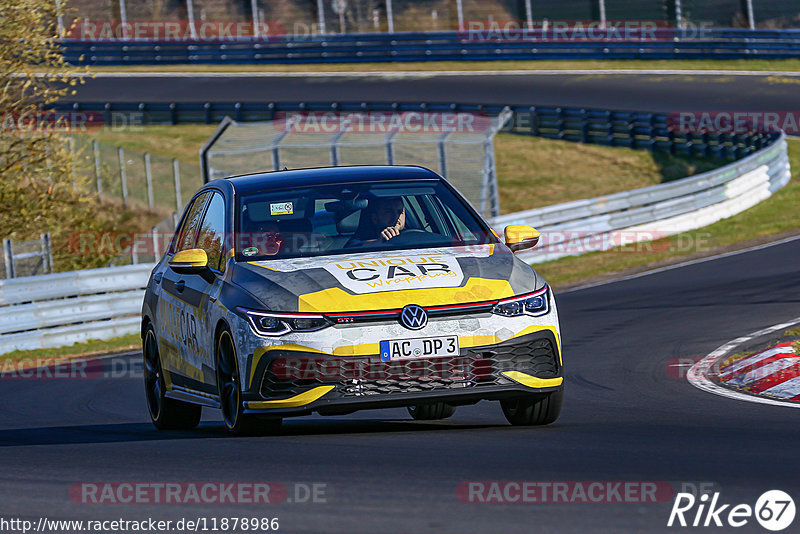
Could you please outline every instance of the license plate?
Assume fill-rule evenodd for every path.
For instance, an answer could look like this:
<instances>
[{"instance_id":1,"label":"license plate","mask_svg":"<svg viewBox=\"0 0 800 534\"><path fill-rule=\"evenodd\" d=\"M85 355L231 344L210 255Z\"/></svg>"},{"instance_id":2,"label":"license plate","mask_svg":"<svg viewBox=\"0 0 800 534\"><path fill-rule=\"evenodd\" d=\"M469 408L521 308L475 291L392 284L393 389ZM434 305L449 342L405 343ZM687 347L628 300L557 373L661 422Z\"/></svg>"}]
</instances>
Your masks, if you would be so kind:
<instances>
[{"instance_id":1,"label":"license plate","mask_svg":"<svg viewBox=\"0 0 800 534\"><path fill-rule=\"evenodd\" d=\"M459 355L458 336L444 336L440 337L381 341L380 343L381 361L390 361L423 358L430 358Z\"/></svg>"}]
</instances>

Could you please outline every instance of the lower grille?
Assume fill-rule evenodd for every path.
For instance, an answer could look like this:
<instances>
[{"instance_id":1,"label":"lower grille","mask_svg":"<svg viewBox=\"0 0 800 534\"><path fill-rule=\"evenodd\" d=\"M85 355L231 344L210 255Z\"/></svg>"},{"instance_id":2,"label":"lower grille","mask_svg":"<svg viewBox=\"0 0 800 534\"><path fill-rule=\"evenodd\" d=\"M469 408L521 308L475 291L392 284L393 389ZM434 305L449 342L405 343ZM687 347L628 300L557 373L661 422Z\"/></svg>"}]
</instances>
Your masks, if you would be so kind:
<instances>
[{"instance_id":1,"label":"lower grille","mask_svg":"<svg viewBox=\"0 0 800 534\"><path fill-rule=\"evenodd\" d=\"M500 374L504 371L515 370L541 378L551 378L558 375L559 365L553 345L549 339L538 338L530 341L504 344L485 348L463 349L461 355L456 357L422 359L387 362L381 361L379 356L349 357L283 357L272 361L262 380L260 392L265 399L282 398L293 395L312 387L323 384L334 385L343 396L351 397L416 393L449 390L461 390L487 384L491 385L509 382Z\"/></svg>"}]
</instances>

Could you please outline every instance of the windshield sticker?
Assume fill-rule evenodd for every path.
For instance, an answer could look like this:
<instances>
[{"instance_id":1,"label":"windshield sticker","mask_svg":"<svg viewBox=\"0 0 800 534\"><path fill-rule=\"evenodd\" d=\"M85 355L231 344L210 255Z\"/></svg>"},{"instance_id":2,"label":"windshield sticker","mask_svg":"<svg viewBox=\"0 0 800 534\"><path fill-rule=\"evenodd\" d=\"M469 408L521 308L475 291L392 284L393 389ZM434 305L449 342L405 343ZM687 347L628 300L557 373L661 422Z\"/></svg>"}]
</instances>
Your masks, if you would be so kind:
<instances>
[{"instance_id":1,"label":"windshield sticker","mask_svg":"<svg viewBox=\"0 0 800 534\"><path fill-rule=\"evenodd\" d=\"M254 247L248 247L250 248L245 248L241 253L245 256L253 256L258 254L258 248Z\"/></svg>"},{"instance_id":2,"label":"windshield sticker","mask_svg":"<svg viewBox=\"0 0 800 534\"><path fill-rule=\"evenodd\" d=\"M426 254L424 255L408 255L384 256L377 258L363 258L356 260L340 260L327 263L324 268L335 277L341 285L357 294L402 290L430 288L459 287L462 283L464 275L456 257L446 255Z\"/></svg>"},{"instance_id":3,"label":"windshield sticker","mask_svg":"<svg viewBox=\"0 0 800 534\"><path fill-rule=\"evenodd\" d=\"M293 206L293 202L283 202L279 203L270 203L270 216L283 215L291 215L294 213Z\"/></svg>"}]
</instances>

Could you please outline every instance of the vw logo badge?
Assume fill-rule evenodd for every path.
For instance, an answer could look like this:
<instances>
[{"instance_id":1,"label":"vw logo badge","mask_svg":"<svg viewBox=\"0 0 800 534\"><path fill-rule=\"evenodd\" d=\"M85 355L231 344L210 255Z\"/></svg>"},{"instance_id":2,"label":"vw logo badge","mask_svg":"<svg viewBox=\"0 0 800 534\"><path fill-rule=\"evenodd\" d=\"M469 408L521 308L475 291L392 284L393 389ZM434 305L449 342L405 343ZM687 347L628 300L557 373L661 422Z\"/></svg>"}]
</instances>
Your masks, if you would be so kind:
<instances>
[{"instance_id":1,"label":"vw logo badge","mask_svg":"<svg viewBox=\"0 0 800 534\"><path fill-rule=\"evenodd\" d=\"M419 330L426 326L428 319L426 311L420 306L412 304L413 305L408 305L403 308L399 319L399 323L406 328L412 330Z\"/></svg>"}]
</instances>

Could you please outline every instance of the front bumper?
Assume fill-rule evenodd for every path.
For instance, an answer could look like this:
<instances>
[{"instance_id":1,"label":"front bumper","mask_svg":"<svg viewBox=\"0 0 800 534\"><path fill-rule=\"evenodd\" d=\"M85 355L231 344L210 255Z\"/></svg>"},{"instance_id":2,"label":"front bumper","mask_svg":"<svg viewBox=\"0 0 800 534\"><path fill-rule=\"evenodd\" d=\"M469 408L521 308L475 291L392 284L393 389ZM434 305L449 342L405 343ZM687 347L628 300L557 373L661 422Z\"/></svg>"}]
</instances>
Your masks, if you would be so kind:
<instances>
[{"instance_id":1,"label":"front bumper","mask_svg":"<svg viewBox=\"0 0 800 534\"><path fill-rule=\"evenodd\" d=\"M495 344L462 348L459 355L451 357L382 362L378 354L342 357L303 351L302 348L270 351L269 357L260 359L253 370L253 381L251 389L245 398L245 413L259 413L284 416L309 414L315 412L326 415L346 413L363 409L397 407L440 401L455 405L471 404L483 400L497 400L563 389L563 372L559 345L554 328L544 328Z\"/></svg>"}]
</instances>

